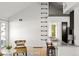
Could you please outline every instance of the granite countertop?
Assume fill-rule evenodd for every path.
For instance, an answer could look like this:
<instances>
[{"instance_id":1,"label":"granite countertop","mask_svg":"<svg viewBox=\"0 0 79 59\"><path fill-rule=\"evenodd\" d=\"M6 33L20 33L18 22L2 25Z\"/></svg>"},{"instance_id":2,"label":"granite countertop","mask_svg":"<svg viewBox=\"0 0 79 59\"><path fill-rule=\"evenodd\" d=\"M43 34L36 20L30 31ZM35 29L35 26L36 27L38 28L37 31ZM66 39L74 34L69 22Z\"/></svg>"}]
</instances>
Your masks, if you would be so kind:
<instances>
[{"instance_id":1,"label":"granite countertop","mask_svg":"<svg viewBox=\"0 0 79 59\"><path fill-rule=\"evenodd\" d=\"M59 41L61 40L57 40L52 42L54 43L54 42L58 44L54 46L56 47L79 47L79 45L74 44L74 45L63 42Z\"/></svg>"},{"instance_id":2,"label":"granite countertop","mask_svg":"<svg viewBox=\"0 0 79 59\"><path fill-rule=\"evenodd\" d=\"M61 44L57 46L60 47L79 47L79 45L73 45L65 44Z\"/></svg>"}]
</instances>

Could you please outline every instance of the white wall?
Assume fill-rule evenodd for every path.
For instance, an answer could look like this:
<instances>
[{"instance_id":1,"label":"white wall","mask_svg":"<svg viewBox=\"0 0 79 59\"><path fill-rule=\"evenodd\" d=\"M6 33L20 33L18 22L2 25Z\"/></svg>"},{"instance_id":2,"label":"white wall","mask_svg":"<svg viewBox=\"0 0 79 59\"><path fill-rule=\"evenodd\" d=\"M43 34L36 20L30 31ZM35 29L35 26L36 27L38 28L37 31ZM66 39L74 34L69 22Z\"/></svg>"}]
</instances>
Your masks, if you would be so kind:
<instances>
[{"instance_id":1,"label":"white wall","mask_svg":"<svg viewBox=\"0 0 79 59\"><path fill-rule=\"evenodd\" d=\"M50 32L51 26L52 23L57 23L57 38L58 40L62 40L62 39L61 36L62 38L61 34L62 36L62 31L60 30L62 30L61 26L62 22L68 22L68 28L70 26L69 23L70 25L70 20L69 16L63 16L65 17L61 16L60 17L56 16L58 17L50 17L48 18L49 22L48 20L49 26L49 36L52 36L50 34L52 33Z\"/></svg>"},{"instance_id":2,"label":"white wall","mask_svg":"<svg viewBox=\"0 0 79 59\"><path fill-rule=\"evenodd\" d=\"M78 45L79 45L79 7L75 9L74 14L74 30L75 40L75 44Z\"/></svg>"},{"instance_id":3,"label":"white wall","mask_svg":"<svg viewBox=\"0 0 79 59\"><path fill-rule=\"evenodd\" d=\"M41 8L40 10L41 6L40 8L40 3L32 3L32 4L27 7L29 8L27 8L20 13L19 13L13 17L9 18L9 20L11 20L9 25L10 25L9 31L10 30L9 34L10 36L9 38L12 42L14 46L14 41L16 40L23 39L27 41L27 44L25 45L33 47L34 46L45 46L45 43L42 42L40 36L40 14L41 10L40 12ZM19 21L20 18L24 20L23 21Z\"/></svg>"},{"instance_id":4,"label":"white wall","mask_svg":"<svg viewBox=\"0 0 79 59\"><path fill-rule=\"evenodd\" d=\"M75 41L75 45L77 45L78 47L76 49L76 55L78 55L79 56L79 7L77 7L76 9L75 7L74 14L74 31Z\"/></svg>"}]
</instances>

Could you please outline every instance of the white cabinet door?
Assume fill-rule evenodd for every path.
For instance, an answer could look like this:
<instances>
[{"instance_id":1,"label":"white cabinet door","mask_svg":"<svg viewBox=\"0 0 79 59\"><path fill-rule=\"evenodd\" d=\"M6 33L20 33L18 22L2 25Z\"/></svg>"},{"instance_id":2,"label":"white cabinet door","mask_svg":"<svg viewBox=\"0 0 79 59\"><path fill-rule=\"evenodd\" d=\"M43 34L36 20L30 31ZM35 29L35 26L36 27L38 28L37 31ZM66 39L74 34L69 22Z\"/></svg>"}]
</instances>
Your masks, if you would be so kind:
<instances>
[{"instance_id":1,"label":"white cabinet door","mask_svg":"<svg viewBox=\"0 0 79 59\"><path fill-rule=\"evenodd\" d=\"M76 51L75 47L71 46L73 47L69 46L60 46L62 47L58 47L58 56L75 56L76 55Z\"/></svg>"},{"instance_id":2,"label":"white cabinet door","mask_svg":"<svg viewBox=\"0 0 79 59\"><path fill-rule=\"evenodd\" d=\"M79 47L76 47L75 53L76 51L76 56L79 56Z\"/></svg>"}]
</instances>

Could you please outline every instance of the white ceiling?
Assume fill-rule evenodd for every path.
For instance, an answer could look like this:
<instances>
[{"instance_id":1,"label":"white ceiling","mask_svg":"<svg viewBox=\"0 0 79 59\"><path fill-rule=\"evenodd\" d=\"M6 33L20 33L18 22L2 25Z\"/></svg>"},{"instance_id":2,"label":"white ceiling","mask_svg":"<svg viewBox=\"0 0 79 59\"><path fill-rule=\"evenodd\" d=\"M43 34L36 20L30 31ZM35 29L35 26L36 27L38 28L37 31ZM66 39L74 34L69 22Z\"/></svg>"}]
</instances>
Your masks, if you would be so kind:
<instances>
[{"instance_id":1,"label":"white ceiling","mask_svg":"<svg viewBox=\"0 0 79 59\"><path fill-rule=\"evenodd\" d=\"M0 19L5 19L5 20L10 17L16 14L22 10L26 8L31 4L33 3L30 2L0 2ZM67 4L66 2L67 6L67 8L64 9L64 11L69 8L68 7L71 7L69 6L73 5L76 3L71 3L70 5L69 1ZM61 5L62 7L62 3L56 3L58 4L57 7L59 4L60 9L62 9ZM53 2L53 4L54 4L54 3ZM56 7L56 4L55 5Z\"/></svg>"},{"instance_id":2,"label":"white ceiling","mask_svg":"<svg viewBox=\"0 0 79 59\"><path fill-rule=\"evenodd\" d=\"M0 19L6 19L11 16L22 10L28 6L28 5L32 3L29 2L0 2Z\"/></svg>"},{"instance_id":3,"label":"white ceiling","mask_svg":"<svg viewBox=\"0 0 79 59\"><path fill-rule=\"evenodd\" d=\"M78 7L79 7L79 2L64 2L63 5L63 12L64 14L68 14L73 10Z\"/></svg>"}]
</instances>

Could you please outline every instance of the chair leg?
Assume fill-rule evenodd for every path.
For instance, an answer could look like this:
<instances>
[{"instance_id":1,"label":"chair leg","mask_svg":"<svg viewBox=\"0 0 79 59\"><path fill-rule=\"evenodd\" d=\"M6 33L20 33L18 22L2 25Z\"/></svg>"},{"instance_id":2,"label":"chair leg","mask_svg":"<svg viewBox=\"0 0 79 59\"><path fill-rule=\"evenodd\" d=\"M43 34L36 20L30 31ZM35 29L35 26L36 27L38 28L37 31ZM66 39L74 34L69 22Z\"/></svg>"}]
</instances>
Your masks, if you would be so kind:
<instances>
[{"instance_id":1,"label":"chair leg","mask_svg":"<svg viewBox=\"0 0 79 59\"><path fill-rule=\"evenodd\" d=\"M18 57L18 52L17 55Z\"/></svg>"},{"instance_id":2,"label":"chair leg","mask_svg":"<svg viewBox=\"0 0 79 59\"><path fill-rule=\"evenodd\" d=\"M23 54L24 56L24 53Z\"/></svg>"},{"instance_id":3,"label":"chair leg","mask_svg":"<svg viewBox=\"0 0 79 59\"><path fill-rule=\"evenodd\" d=\"M15 56L15 53L13 53L13 56Z\"/></svg>"},{"instance_id":4,"label":"chair leg","mask_svg":"<svg viewBox=\"0 0 79 59\"><path fill-rule=\"evenodd\" d=\"M27 52L26 55L27 57Z\"/></svg>"}]
</instances>

